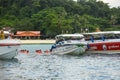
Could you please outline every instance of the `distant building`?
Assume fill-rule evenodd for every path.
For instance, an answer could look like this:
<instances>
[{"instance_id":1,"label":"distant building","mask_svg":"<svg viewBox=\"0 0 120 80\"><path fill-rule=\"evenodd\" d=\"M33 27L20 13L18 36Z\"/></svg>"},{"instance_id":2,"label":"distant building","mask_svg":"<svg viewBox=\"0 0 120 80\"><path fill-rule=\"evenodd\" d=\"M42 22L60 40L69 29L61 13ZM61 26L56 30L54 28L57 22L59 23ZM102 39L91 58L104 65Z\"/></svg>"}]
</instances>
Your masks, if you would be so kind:
<instances>
[{"instance_id":1,"label":"distant building","mask_svg":"<svg viewBox=\"0 0 120 80\"><path fill-rule=\"evenodd\" d=\"M41 37L40 32L41 31L17 31L17 33L13 36L14 38L25 39L40 39L40 35Z\"/></svg>"}]
</instances>

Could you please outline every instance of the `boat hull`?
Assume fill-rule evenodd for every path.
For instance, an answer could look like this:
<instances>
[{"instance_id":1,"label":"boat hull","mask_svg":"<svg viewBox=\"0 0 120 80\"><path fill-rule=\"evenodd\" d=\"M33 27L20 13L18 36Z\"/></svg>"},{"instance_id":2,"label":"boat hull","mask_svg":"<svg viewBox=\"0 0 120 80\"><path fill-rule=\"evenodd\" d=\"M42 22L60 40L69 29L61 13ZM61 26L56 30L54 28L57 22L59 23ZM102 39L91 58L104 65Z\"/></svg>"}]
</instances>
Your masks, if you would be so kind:
<instances>
[{"instance_id":1,"label":"boat hull","mask_svg":"<svg viewBox=\"0 0 120 80\"><path fill-rule=\"evenodd\" d=\"M6 52L5 54L1 54L0 57L0 59L11 59L15 57L18 53L16 50L11 50L13 51Z\"/></svg>"},{"instance_id":2,"label":"boat hull","mask_svg":"<svg viewBox=\"0 0 120 80\"><path fill-rule=\"evenodd\" d=\"M116 41L107 41L103 42L97 42L93 43L95 42L91 43L88 43L88 50L87 48L86 53L104 53L111 54L120 53L120 42L118 41L114 42Z\"/></svg>"},{"instance_id":3,"label":"boat hull","mask_svg":"<svg viewBox=\"0 0 120 80\"><path fill-rule=\"evenodd\" d=\"M18 53L18 49L20 45L20 42L15 40L0 40L0 59L11 59L15 57Z\"/></svg>"},{"instance_id":4,"label":"boat hull","mask_svg":"<svg viewBox=\"0 0 120 80\"><path fill-rule=\"evenodd\" d=\"M85 46L81 45L83 46L79 45L61 45L63 46L56 47L56 48L52 50L52 54L56 54L63 55L67 54L74 55L79 55L84 53L86 49Z\"/></svg>"}]
</instances>

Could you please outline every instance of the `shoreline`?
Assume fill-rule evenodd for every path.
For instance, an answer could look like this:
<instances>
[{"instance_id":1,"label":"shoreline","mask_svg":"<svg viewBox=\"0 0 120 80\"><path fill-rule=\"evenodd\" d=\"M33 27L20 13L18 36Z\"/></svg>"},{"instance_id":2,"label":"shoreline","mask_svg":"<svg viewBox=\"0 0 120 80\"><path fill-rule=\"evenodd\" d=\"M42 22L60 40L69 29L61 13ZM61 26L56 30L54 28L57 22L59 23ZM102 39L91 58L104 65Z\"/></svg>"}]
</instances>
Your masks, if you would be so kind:
<instances>
[{"instance_id":1,"label":"shoreline","mask_svg":"<svg viewBox=\"0 0 120 80\"><path fill-rule=\"evenodd\" d=\"M55 40L20 40L21 44L51 44L55 43Z\"/></svg>"}]
</instances>

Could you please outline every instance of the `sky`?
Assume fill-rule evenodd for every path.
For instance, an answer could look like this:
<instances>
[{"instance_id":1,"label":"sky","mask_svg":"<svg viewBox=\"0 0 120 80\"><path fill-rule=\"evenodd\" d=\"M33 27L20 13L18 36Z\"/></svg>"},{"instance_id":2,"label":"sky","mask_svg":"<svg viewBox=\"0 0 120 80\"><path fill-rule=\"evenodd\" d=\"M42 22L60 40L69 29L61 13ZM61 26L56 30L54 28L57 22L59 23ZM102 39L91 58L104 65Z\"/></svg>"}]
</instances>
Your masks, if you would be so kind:
<instances>
[{"instance_id":1,"label":"sky","mask_svg":"<svg viewBox=\"0 0 120 80\"><path fill-rule=\"evenodd\" d=\"M120 7L120 0L100 0L103 1L105 3L110 3L108 5L111 7Z\"/></svg>"},{"instance_id":2,"label":"sky","mask_svg":"<svg viewBox=\"0 0 120 80\"><path fill-rule=\"evenodd\" d=\"M107 4L111 7L120 7L120 0L99 0L102 1L105 3L109 3ZM78 0L73 0L76 1Z\"/></svg>"}]
</instances>

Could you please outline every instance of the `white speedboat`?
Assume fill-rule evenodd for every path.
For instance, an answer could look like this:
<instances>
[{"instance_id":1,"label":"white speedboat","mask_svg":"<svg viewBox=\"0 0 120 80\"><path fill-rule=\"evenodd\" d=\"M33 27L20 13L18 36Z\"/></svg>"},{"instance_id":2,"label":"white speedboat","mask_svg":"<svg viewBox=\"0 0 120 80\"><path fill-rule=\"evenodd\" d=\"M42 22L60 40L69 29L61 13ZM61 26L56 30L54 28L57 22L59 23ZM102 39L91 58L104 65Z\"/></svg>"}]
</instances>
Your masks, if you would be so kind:
<instances>
[{"instance_id":1,"label":"white speedboat","mask_svg":"<svg viewBox=\"0 0 120 80\"><path fill-rule=\"evenodd\" d=\"M5 35L5 37L8 37L7 39L0 39L0 59L11 59L14 58L18 54L18 49L20 45L20 40L17 39L12 39L10 38L10 33L8 31L4 31L4 35ZM9 37L8 36L9 36Z\"/></svg>"},{"instance_id":2,"label":"white speedboat","mask_svg":"<svg viewBox=\"0 0 120 80\"><path fill-rule=\"evenodd\" d=\"M20 45L20 40L10 39L2 39L4 40L0 40L0 59L11 59L15 57L18 53L18 49Z\"/></svg>"},{"instance_id":3,"label":"white speedboat","mask_svg":"<svg viewBox=\"0 0 120 80\"><path fill-rule=\"evenodd\" d=\"M86 33L82 34L85 36L87 44L88 44L87 47L88 45L88 49L86 49L86 53L98 53L113 54L120 53L120 31L102 31L104 32L100 32Z\"/></svg>"},{"instance_id":4,"label":"white speedboat","mask_svg":"<svg viewBox=\"0 0 120 80\"><path fill-rule=\"evenodd\" d=\"M61 54L59 55L65 54L78 55L84 53L86 49L86 43L84 39L84 36L80 34L60 34L62 35L58 35L54 38L56 39L56 43L52 46L50 51L51 51L52 54Z\"/></svg>"}]
</instances>

